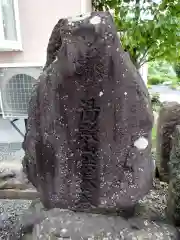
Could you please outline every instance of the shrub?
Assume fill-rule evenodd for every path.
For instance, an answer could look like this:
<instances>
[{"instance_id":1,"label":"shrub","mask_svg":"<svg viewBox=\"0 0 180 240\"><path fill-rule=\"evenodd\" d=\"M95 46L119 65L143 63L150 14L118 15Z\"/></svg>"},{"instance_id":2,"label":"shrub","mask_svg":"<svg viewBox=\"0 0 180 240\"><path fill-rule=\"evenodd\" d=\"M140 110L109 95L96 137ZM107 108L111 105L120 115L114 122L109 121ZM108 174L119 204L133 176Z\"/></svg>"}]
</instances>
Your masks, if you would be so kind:
<instances>
[{"instance_id":1,"label":"shrub","mask_svg":"<svg viewBox=\"0 0 180 240\"><path fill-rule=\"evenodd\" d=\"M155 93L151 94L151 102L153 110L154 111L158 112L159 108L163 105L162 104L160 100L160 97L158 93Z\"/></svg>"},{"instance_id":2,"label":"shrub","mask_svg":"<svg viewBox=\"0 0 180 240\"><path fill-rule=\"evenodd\" d=\"M151 75L149 76L148 77L148 84L151 85L156 85L161 84L165 81L163 77L162 76L154 75L155 76Z\"/></svg>"},{"instance_id":3,"label":"shrub","mask_svg":"<svg viewBox=\"0 0 180 240\"><path fill-rule=\"evenodd\" d=\"M178 85L173 83L174 84L171 84L170 88L174 90L175 88L176 90Z\"/></svg>"},{"instance_id":4,"label":"shrub","mask_svg":"<svg viewBox=\"0 0 180 240\"><path fill-rule=\"evenodd\" d=\"M172 75L173 70L171 65L167 62L163 61L156 61L152 62L149 62L148 67L149 76L150 75L162 75L167 76Z\"/></svg>"},{"instance_id":5,"label":"shrub","mask_svg":"<svg viewBox=\"0 0 180 240\"><path fill-rule=\"evenodd\" d=\"M152 105L154 103L159 104L160 102L160 97L159 93L152 93L151 95L151 99Z\"/></svg>"},{"instance_id":6,"label":"shrub","mask_svg":"<svg viewBox=\"0 0 180 240\"><path fill-rule=\"evenodd\" d=\"M180 63L178 63L174 65L174 71L175 71L178 78L180 79Z\"/></svg>"},{"instance_id":7,"label":"shrub","mask_svg":"<svg viewBox=\"0 0 180 240\"><path fill-rule=\"evenodd\" d=\"M178 82L180 82L180 79L177 78L172 66L167 62L163 61L157 61L153 62L150 62L148 65L148 84L156 85L158 84L162 84L164 82L168 82L168 81L174 84ZM180 64L179 66L179 71L180 69Z\"/></svg>"}]
</instances>

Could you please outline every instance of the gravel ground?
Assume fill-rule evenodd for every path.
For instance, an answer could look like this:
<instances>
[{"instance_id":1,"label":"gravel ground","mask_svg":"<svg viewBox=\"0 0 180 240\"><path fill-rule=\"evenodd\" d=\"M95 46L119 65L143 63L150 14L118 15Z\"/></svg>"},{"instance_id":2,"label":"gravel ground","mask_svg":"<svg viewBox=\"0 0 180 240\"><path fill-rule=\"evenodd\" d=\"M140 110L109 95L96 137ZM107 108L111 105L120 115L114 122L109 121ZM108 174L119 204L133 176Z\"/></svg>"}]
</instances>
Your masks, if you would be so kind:
<instances>
[{"instance_id":1,"label":"gravel ground","mask_svg":"<svg viewBox=\"0 0 180 240\"><path fill-rule=\"evenodd\" d=\"M154 180L154 185L152 190L150 190L149 194L144 197L145 198L139 201L139 206L137 207L136 214L146 218L149 218L157 220L164 220L166 219L165 212L166 206L166 202L168 190L168 184L163 182L161 182L157 179Z\"/></svg>"},{"instance_id":2,"label":"gravel ground","mask_svg":"<svg viewBox=\"0 0 180 240\"><path fill-rule=\"evenodd\" d=\"M23 212L27 211L27 210L32 202L33 201L23 200L5 200L1 199L0 202L0 239L2 240L6 240L7 238L7 234L12 227L19 215L23 214Z\"/></svg>"}]
</instances>

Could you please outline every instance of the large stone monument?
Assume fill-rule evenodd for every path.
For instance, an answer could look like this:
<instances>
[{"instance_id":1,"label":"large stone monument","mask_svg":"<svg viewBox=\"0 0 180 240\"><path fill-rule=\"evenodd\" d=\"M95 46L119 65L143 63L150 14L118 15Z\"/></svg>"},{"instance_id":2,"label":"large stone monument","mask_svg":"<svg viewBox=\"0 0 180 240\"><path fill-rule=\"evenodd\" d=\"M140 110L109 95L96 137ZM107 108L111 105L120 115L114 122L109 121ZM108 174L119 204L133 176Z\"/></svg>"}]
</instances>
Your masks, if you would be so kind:
<instances>
[{"instance_id":1,"label":"large stone monument","mask_svg":"<svg viewBox=\"0 0 180 240\"><path fill-rule=\"evenodd\" d=\"M24 171L32 184L36 187L40 194L42 202L47 209L54 208L68 209L79 211L87 211L97 213L106 211L131 209L149 190L152 186L153 170L153 165L151 157L151 133L153 121L153 117L149 95L145 85L140 75L122 49L112 17L108 12L94 12L75 19L61 19L54 28L50 39L47 51L47 60L43 73L40 77L37 85L34 90L29 109L26 134L23 145L25 152L23 163Z\"/></svg>"}]
</instances>

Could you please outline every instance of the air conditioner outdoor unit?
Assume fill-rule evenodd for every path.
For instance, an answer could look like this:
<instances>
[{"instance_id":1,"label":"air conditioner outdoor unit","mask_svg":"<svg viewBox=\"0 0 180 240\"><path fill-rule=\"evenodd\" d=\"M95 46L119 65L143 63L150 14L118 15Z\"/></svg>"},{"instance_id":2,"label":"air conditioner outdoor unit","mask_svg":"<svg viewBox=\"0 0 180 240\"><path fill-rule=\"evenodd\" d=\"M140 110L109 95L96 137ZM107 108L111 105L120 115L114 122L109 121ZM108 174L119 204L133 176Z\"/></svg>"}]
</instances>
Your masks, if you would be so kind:
<instances>
[{"instance_id":1,"label":"air conditioner outdoor unit","mask_svg":"<svg viewBox=\"0 0 180 240\"><path fill-rule=\"evenodd\" d=\"M14 67L0 68L0 103L1 111L3 118L8 119L6 118L13 119L27 119L28 112L27 114L29 100L30 100L33 87L42 71L42 67L40 66L38 67Z\"/></svg>"}]
</instances>

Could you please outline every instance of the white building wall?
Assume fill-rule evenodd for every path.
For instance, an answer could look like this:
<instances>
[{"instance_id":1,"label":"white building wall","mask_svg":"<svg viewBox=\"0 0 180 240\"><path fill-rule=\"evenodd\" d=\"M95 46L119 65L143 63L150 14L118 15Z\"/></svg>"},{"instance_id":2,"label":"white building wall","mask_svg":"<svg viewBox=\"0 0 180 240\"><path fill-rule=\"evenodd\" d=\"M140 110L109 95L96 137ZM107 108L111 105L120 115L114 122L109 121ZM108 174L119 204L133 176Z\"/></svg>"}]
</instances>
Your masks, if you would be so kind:
<instances>
[{"instance_id":1,"label":"white building wall","mask_svg":"<svg viewBox=\"0 0 180 240\"><path fill-rule=\"evenodd\" d=\"M49 38L51 34L53 28L60 18L74 16L91 11L91 0L28 0L18 0L18 7L19 23L22 46L22 50L18 51L0 51L0 64L23 63L27 65L30 63L38 63L43 65L45 63L46 55L46 50Z\"/></svg>"},{"instance_id":2,"label":"white building wall","mask_svg":"<svg viewBox=\"0 0 180 240\"><path fill-rule=\"evenodd\" d=\"M147 84L148 78L148 65L146 62L140 69L139 71L145 83Z\"/></svg>"},{"instance_id":3,"label":"white building wall","mask_svg":"<svg viewBox=\"0 0 180 240\"><path fill-rule=\"evenodd\" d=\"M19 0L18 2L20 25L20 29L23 51L0 51L0 67L6 66L6 67L22 65L27 67L31 62L31 65L44 65L46 58L46 50L50 35L54 26L60 18L78 15L84 13L91 11L91 0L26 0ZM11 143L20 143L23 141L23 137L12 127L9 120L0 118L0 165L3 160L8 161L17 160L21 160L23 155L22 149L19 151L12 154L12 152L6 149L6 153L1 150L1 146L4 146L4 142L6 146ZM15 123L21 131L21 132L25 133L25 128L23 120L19 120Z\"/></svg>"}]
</instances>

